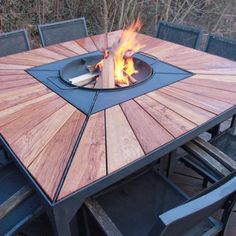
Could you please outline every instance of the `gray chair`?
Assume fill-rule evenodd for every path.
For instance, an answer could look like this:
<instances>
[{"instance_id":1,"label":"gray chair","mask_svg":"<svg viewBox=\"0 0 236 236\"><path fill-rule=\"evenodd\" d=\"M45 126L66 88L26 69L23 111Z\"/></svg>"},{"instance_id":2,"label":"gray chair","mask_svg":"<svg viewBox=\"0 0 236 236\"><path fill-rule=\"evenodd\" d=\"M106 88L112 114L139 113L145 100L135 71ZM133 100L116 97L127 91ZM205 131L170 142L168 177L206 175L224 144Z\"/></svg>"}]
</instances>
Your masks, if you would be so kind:
<instances>
[{"instance_id":1,"label":"gray chair","mask_svg":"<svg viewBox=\"0 0 236 236\"><path fill-rule=\"evenodd\" d=\"M38 25L38 28L42 44L43 47L55 44L73 40L85 37L89 36L88 35L85 19L84 17L80 18L69 20L48 24Z\"/></svg>"},{"instance_id":2,"label":"gray chair","mask_svg":"<svg viewBox=\"0 0 236 236\"><path fill-rule=\"evenodd\" d=\"M176 24L163 21L159 21L157 28L157 38L158 38L186 46L192 48L198 49L200 45L202 35L202 31L201 29L189 26Z\"/></svg>"},{"instance_id":3,"label":"gray chair","mask_svg":"<svg viewBox=\"0 0 236 236\"><path fill-rule=\"evenodd\" d=\"M85 202L85 206L98 223L103 230L104 234L93 233L93 228L90 228L91 235L133 236L158 235L168 236L207 235L215 235L224 231L236 199L236 178L234 173L225 178L195 198L191 199L185 194L175 185L167 179L158 174L152 170L150 170L138 176L134 179L128 180L116 188L108 189L105 193L101 193L89 199ZM223 214L220 220L213 219L212 214L223 208Z\"/></svg>"},{"instance_id":4,"label":"gray chair","mask_svg":"<svg viewBox=\"0 0 236 236\"><path fill-rule=\"evenodd\" d=\"M215 35L214 34L210 34L208 37L207 43L206 44L205 51L212 54L227 58L232 60L236 60L236 40L233 40Z\"/></svg>"},{"instance_id":5,"label":"gray chair","mask_svg":"<svg viewBox=\"0 0 236 236\"><path fill-rule=\"evenodd\" d=\"M24 30L13 31L15 32L4 33L0 33L0 57L22 52L27 51L31 49L30 43L28 35L27 30L23 29Z\"/></svg>"}]
</instances>

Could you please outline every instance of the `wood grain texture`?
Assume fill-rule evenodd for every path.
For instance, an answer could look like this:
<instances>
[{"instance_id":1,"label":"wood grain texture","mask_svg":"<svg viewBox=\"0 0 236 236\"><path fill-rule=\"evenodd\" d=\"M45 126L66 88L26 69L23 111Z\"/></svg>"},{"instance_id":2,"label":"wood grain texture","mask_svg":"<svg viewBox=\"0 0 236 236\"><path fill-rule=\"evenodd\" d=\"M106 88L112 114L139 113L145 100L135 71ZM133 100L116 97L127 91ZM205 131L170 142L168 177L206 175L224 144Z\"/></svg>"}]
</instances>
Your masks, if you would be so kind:
<instances>
[{"instance_id":1,"label":"wood grain texture","mask_svg":"<svg viewBox=\"0 0 236 236\"><path fill-rule=\"evenodd\" d=\"M55 44L57 45L53 45L46 47L48 50L55 52L62 55L66 57L70 57L77 56L77 53L74 52L68 49L60 44Z\"/></svg>"},{"instance_id":2,"label":"wood grain texture","mask_svg":"<svg viewBox=\"0 0 236 236\"><path fill-rule=\"evenodd\" d=\"M92 40L97 49L98 50L102 51L108 48L108 35L107 33L103 33L105 34L95 35L90 37Z\"/></svg>"},{"instance_id":3,"label":"wood grain texture","mask_svg":"<svg viewBox=\"0 0 236 236\"><path fill-rule=\"evenodd\" d=\"M116 30L118 31L108 32L107 36L108 44L108 46L109 48L113 46L113 44L117 42L119 39L122 33L122 30Z\"/></svg>"},{"instance_id":4,"label":"wood grain texture","mask_svg":"<svg viewBox=\"0 0 236 236\"><path fill-rule=\"evenodd\" d=\"M155 100L145 95L135 99L138 104L142 106L145 111L147 112L158 122L175 137L177 137L187 132L196 127L196 125L175 112L169 109Z\"/></svg>"},{"instance_id":5,"label":"wood grain texture","mask_svg":"<svg viewBox=\"0 0 236 236\"><path fill-rule=\"evenodd\" d=\"M90 116L87 124L74 157L70 167L64 183L60 193L58 199L61 199L71 193L79 189L88 185L102 177L106 175L106 163L105 140L105 129L104 112L100 112Z\"/></svg>"},{"instance_id":6,"label":"wood grain texture","mask_svg":"<svg viewBox=\"0 0 236 236\"><path fill-rule=\"evenodd\" d=\"M23 164L27 167L37 156L44 148L50 141L58 131L71 116L76 109L69 104L64 106L50 116L39 123L30 130L23 134L19 139L12 143L6 139L10 143L13 150L17 155Z\"/></svg>"},{"instance_id":7,"label":"wood grain texture","mask_svg":"<svg viewBox=\"0 0 236 236\"><path fill-rule=\"evenodd\" d=\"M56 60L61 60L66 58L66 56L60 54L53 51L49 50L46 48L39 48L32 50L27 53L34 55L38 55L49 58Z\"/></svg>"},{"instance_id":8,"label":"wood grain texture","mask_svg":"<svg viewBox=\"0 0 236 236\"><path fill-rule=\"evenodd\" d=\"M194 123L198 125L200 125L206 122L211 119L216 115L193 105L191 104L175 98L175 97L170 96L159 91L155 91L148 94L148 96L149 96L160 103L165 106L184 117Z\"/></svg>"},{"instance_id":9,"label":"wood grain texture","mask_svg":"<svg viewBox=\"0 0 236 236\"><path fill-rule=\"evenodd\" d=\"M177 88L182 89L182 90L194 93L205 96L206 97L214 98L214 99L218 100L231 104L236 104L236 93L234 92L227 91L213 88L206 87L199 85L192 84L190 85L186 83L180 82L173 84L170 86Z\"/></svg>"},{"instance_id":10,"label":"wood grain texture","mask_svg":"<svg viewBox=\"0 0 236 236\"><path fill-rule=\"evenodd\" d=\"M79 55L87 53L87 50L86 50L80 46L74 41L68 41L70 42L66 42L59 44L66 48L70 50Z\"/></svg>"},{"instance_id":11,"label":"wood grain texture","mask_svg":"<svg viewBox=\"0 0 236 236\"><path fill-rule=\"evenodd\" d=\"M36 180L50 198L53 199L58 186L66 166L82 126L85 120L85 115L79 111L75 111L69 119L65 123L62 127L54 136L32 163L29 165L28 169L33 176L34 176Z\"/></svg>"},{"instance_id":12,"label":"wood grain texture","mask_svg":"<svg viewBox=\"0 0 236 236\"><path fill-rule=\"evenodd\" d=\"M25 71L24 70L10 69L0 69L0 76L14 75L17 74L17 75L21 74L25 74Z\"/></svg>"},{"instance_id":13,"label":"wood grain texture","mask_svg":"<svg viewBox=\"0 0 236 236\"><path fill-rule=\"evenodd\" d=\"M216 114L221 114L219 113L223 112L231 107L232 107L232 105L228 103L212 98L197 94L193 93L170 86L160 89L160 91L166 94L177 98L183 101L187 101L189 103L199 107L199 108L203 108L206 110Z\"/></svg>"},{"instance_id":14,"label":"wood grain texture","mask_svg":"<svg viewBox=\"0 0 236 236\"><path fill-rule=\"evenodd\" d=\"M97 49L94 43L90 37L85 37L87 38L82 38L74 41L81 46L83 48L89 52L96 51Z\"/></svg>"},{"instance_id":15,"label":"wood grain texture","mask_svg":"<svg viewBox=\"0 0 236 236\"><path fill-rule=\"evenodd\" d=\"M126 165L144 155L144 153L139 143L124 114L120 106L115 106L106 110L106 134L107 156L108 170L108 174Z\"/></svg>"},{"instance_id":16,"label":"wood grain texture","mask_svg":"<svg viewBox=\"0 0 236 236\"><path fill-rule=\"evenodd\" d=\"M167 143L173 139L173 136L169 133L153 118L138 105L135 101L131 100L121 104L121 106L137 138L143 149L146 154L163 145Z\"/></svg>"}]
</instances>

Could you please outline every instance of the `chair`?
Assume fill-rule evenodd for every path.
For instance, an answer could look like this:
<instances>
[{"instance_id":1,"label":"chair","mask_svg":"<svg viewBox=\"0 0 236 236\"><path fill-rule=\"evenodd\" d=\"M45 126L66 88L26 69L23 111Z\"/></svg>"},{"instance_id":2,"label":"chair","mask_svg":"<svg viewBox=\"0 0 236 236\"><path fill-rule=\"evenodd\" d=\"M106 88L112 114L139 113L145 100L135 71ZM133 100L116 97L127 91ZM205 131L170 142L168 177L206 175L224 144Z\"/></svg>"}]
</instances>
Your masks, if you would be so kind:
<instances>
[{"instance_id":1,"label":"chair","mask_svg":"<svg viewBox=\"0 0 236 236\"><path fill-rule=\"evenodd\" d=\"M222 37L212 34L211 33L208 37L207 43L206 44L205 51L212 54L227 58L232 60L236 60L236 41L226 38Z\"/></svg>"},{"instance_id":2,"label":"chair","mask_svg":"<svg viewBox=\"0 0 236 236\"><path fill-rule=\"evenodd\" d=\"M165 236L192 235L215 235L220 232L224 231L227 222L235 201L236 185L236 181L235 172L195 198L191 199L185 194L175 185L167 179L156 172L152 170L148 170L134 179L128 180L110 191L108 189L105 193L101 193L85 201L85 205L90 213L98 223L106 235L118 236L125 235L130 236L161 235ZM211 215L219 209L224 209L221 220L214 219ZM90 234L94 236L99 234Z\"/></svg>"},{"instance_id":3,"label":"chair","mask_svg":"<svg viewBox=\"0 0 236 236\"><path fill-rule=\"evenodd\" d=\"M43 47L55 44L73 40L81 38L86 37L88 36L85 18L78 18L76 19L69 20L48 24L38 25L38 28L42 45Z\"/></svg>"},{"instance_id":4,"label":"chair","mask_svg":"<svg viewBox=\"0 0 236 236\"><path fill-rule=\"evenodd\" d=\"M197 28L191 27L189 26L176 24L163 21L159 21L157 29L157 37L161 39L186 46L192 48L198 49L200 45L202 34L202 30Z\"/></svg>"},{"instance_id":5,"label":"chair","mask_svg":"<svg viewBox=\"0 0 236 236\"><path fill-rule=\"evenodd\" d=\"M29 39L27 31L24 28L23 30L13 31L15 32L4 33L0 33L0 57L1 57L30 50L31 48Z\"/></svg>"}]
</instances>

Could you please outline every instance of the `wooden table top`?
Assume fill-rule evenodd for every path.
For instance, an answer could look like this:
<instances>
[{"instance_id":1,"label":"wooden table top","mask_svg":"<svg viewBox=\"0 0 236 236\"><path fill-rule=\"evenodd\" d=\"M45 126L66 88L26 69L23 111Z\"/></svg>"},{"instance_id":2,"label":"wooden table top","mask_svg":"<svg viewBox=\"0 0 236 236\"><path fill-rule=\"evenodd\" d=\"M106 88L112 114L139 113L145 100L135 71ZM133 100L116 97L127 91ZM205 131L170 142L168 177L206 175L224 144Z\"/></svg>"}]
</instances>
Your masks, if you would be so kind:
<instances>
[{"instance_id":1,"label":"wooden table top","mask_svg":"<svg viewBox=\"0 0 236 236\"><path fill-rule=\"evenodd\" d=\"M142 51L158 58L166 62L194 73L192 77L183 80L99 112L88 117L28 74L23 70L96 50L102 47L110 47L120 33L120 30L103 35L99 35L34 50L5 57L0 59L0 133L22 163L49 198L53 200L57 194L59 200L76 191L87 186L105 176L109 175L139 159L144 158L147 154L185 134L190 131L219 116L229 109L235 108L236 102L236 62L141 34L137 35L140 42L146 45ZM78 139L79 143L75 151L71 164L69 166L69 158ZM60 190L59 185L62 178L65 174L65 179Z\"/></svg>"}]
</instances>

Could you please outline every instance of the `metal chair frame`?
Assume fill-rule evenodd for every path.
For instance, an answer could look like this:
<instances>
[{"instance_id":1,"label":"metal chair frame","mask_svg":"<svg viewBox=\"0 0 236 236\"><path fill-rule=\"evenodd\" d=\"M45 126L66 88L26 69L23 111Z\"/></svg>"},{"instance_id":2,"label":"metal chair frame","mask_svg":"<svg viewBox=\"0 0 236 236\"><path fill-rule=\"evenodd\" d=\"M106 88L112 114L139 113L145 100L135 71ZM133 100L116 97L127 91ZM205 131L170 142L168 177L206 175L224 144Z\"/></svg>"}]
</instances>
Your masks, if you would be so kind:
<instances>
[{"instance_id":1,"label":"metal chair frame","mask_svg":"<svg viewBox=\"0 0 236 236\"><path fill-rule=\"evenodd\" d=\"M27 30L25 29L20 29L22 30L17 30L12 32L2 33L0 33L0 38L5 38L13 36L19 33L23 33L27 47L25 51L31 50L31 46ZM13 54L12 52L11 54L7 54L9 55Z\"/></svg>"},{"instance_id":2,"label":"metal chair frame","mask_svg":"<svg viewBox=\"0 0 236 236\"><path fill-rule=\"evenodd\" d=\"M62 21L61 21L53 23L44 24L38 25L38 29L42 45L44 47L51 45L53 44L47 44L45 41L43 30L44 28L49 27L56 27L63 24L73 23L74 22L80 21L84 24L83 25L85 32L85 37L89 36L88 35L88 32L85 19L86 18L83 17L79 18L73 19Z\"/></svg>"},{"instance_id":3,"label":"metal chair frame","mask_svg":"<svg viewBox=\"0 0 236 236\"><path fill-rule=\"evenodd\" d=\"M159 21L158 24L157 29L157 33L156 35L158 39L159 37L160 31L162 26L170 28L172 28L183 31L188 32L192 32L196 34L197 36L193 47L192 48L198 49L200 46L202 36L203 32L202 29L194 27L187 25L182 25L174 23L172 23L164 21Z\"/></svg>"},{"instance_id":4,"label":"metal chair frame","mask_svg":"<svg viewBox=\"0 0 236 236\"><path fill-rule=\"evenodd\" d=\"M207 40L204 51L209 53L212 54L216 55L221 56L220 54L210 52L209 49L210 43L211 45L212 40L215 40L220 41L226 43L230 45L233 45L236 49L236 40L231 39L224 37L214 34L210 33L212 34L209 34ZM230 59L231 58L225 57L226 58Z\"/></svg>"}]
</instances>

